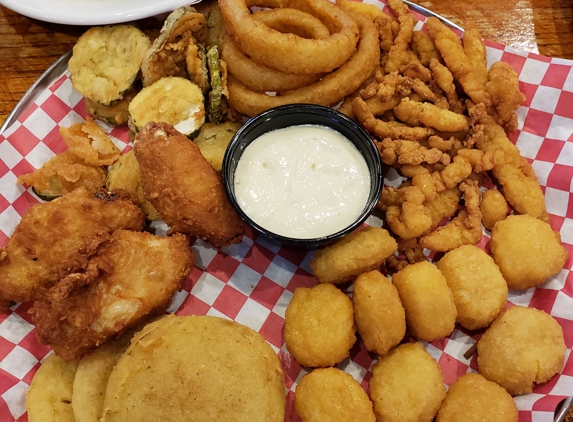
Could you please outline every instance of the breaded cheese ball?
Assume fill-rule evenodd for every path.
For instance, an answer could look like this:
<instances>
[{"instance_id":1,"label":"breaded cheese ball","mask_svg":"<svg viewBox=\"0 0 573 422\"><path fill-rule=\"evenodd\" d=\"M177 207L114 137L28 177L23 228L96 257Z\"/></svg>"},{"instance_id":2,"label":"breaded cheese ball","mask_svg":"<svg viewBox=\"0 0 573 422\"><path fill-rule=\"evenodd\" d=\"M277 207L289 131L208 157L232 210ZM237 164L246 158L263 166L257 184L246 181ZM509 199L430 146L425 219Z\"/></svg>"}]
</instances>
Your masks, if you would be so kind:
<instances>
[{"instance_id":1,"label":"breaded cheese ball","mask_svg":"<svg viewBox=\"0 0 573 422\"><path fill-rule=\"evenodd\" d=\"M405 312L396 289L392 283L378 271L371 271L358 276L353 287L352 301L354 306L355 319L358 330L367 350L382 355L398 344L404 338L406 327Z\"/></svg>"},{"instance_id":2,"label":"breaded cheese ball","mask_svg":"<svg viewBox=\"0 0 573 422\"><path fill-rule=\"evenodd\" d=\"M392 280L398 292L405 311L407 324L414 336L423 341L430 341L446 337L452 332L455 326L457 313L453 295L447 283L445 278L435 265L427 261L423 261L408 266L393 275Z\"/></svg>"},{"instance_id":3,"label":"breaded cheese ball","mask_svg":"<svg viewBox=\"0 0 573 422\"><path fill-rule=\"evenodd\" d=\"M370 381L370 394L374 404L374 411L378 421L391 422L431 422L436 414L446 394L442 373L438 364L425 349L421 342L409 343L398 346L382 357L373 367L373 375Z\"/></svg>"},{"instance_id":4,"label":"breaded cheese ball","mask_svg":"<svg viewBox=\"0 0 573 422\"><path fill-rule=\"evenodd\" d=\"M466 373L457 379L450 387L436 417L436 422L482 422L486 421L505 422L518 422L518 411L514 400L502 387L478 374L472 373Z\"/></svg>"},{"instance_id":5,"label":"breaded cheese ball","mask_svg":"<svg viewBox=\"0 0 573 422\"><path fill-rule=\"evenodd\" d=\"M449 252L437 263L437 267L444 276L452 292L457 311L457 321L464 327L470 330L474 330L489 326L505 307L507 301L508 289L507 284L494 260L483 250L473 245L465 245Z\"/></svg>"},{"instance_id":6,"label":"breaded cheese ball","mask_svg":"<svg viewBox=\"0 0 573 422\"><path fill-rule=\"evenodd\" d=\"M328 283L339 284L352 280L361 273L379 268L386 258L393 254L398 248L397 243L385 229L370 226L345 236L340 240L315 252L310 262L311 270L320 283Z\"/></svg>"},{"instance_id":7,"label":"breaded cheese ball","mask_svg":"<svg viewBox=\"0 0 573 422\"><path fill-rule=\"evenodd\" d=\"M563 267L568 255L567 250L561 245L559 233L552 230L551 226L547 223L528 215L510 215L506 219L495 224L491 234L491 251L494 259L501 271L510 289L525 290L542 283L550 276L558 273Z\"/></svg>"},{"instance_id":8,"label":"breaded cheese ball","mask_svg":"<svg viewBox=\"0 0 573 422\"><path fill-rule=\"evenodd\" d=\"M311 288L297 288L286 310L285 317L284 336L287 348L297 362L304 366L315 367L324 367L333 366L349 356L350 350L356 340L355 332L354 313L351 299L332 284L320 284Z\"/></svg>"},{"instance_id":9,"label":"breaded cheese ball","mask_svg":"<svg viewBox=\"0 0 573 422\"><path fill-rule=\"evenodd\" d=\"M480 205L480 210L482 214L482 223L486 229L491 231L496 222L505 219L508 213L508 204L502 193L496 189L488 189L483 193Z\"/></svg>"},{"instance_id":10,"label":"breaded cheese ball","mask_svg":"<svg viewBox=\"0 0 573 422\"><path fill-rule=\"evenodd\" d=\"M566 347L562 328L552 316L541 310L516 306L509 309L497 318L477 343L478 361L478 372L489 380L495 382L504 388L512 395L518 395L532 392L534 385L546 382L562 369Z\"/></svg>"},{"instance_id":11,"label":"breaded cheese ball","mask_svg":"<svg viewBox=\"0 0 573 422\"><path fill-rule=\"evenodd\" d=\"M314 370L303 377L296 388L295 407L297 413L303 422L351 422L355 421L366 422L376 422L372 403L367 394L357 381L350 375L336 368L324 368Z\"/></svg>"}]
</instances>

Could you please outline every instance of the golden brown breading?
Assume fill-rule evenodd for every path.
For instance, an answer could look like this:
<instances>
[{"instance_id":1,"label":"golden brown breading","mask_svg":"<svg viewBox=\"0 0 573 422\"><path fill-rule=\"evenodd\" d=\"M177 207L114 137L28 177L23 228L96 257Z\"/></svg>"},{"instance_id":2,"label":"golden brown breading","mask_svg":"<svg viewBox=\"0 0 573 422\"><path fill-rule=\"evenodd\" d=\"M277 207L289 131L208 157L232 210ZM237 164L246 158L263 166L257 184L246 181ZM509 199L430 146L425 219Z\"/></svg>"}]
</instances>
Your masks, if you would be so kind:
<instances>
[{"instance_id":1,"label":"golden brown breading","mask_svg":"<svg viewBox=\"0 0 573 422\"><path fill-rule=\"evenodd\" d=\"M85 271L71 274L59 281L48 293L45 298L35 302L30 311L39 341L52 347L57 355L68 361L79 359L107 340L117 337L126 330L141 322L145 318L163 313L169 305L174 294L191 271L195 257L189 246L188 238L180 233L166 238L147 233L119 230L113 233L109 241L102 243L90 261Z\"/></svg>"},{"instance_id":2,"label":"golden brown breading","mask_svg":"<svg viewBox=\"0 0 573 422\"><path fill-rule=\"evenodd\" d=\"M505 219L509 211L507 202L501 192L496 189L488 189L483 193L480 205L480 209L482 213L482 222L485 228L491 231L494 225L499 221Z\"/></svg>"},{"instance_id":3,"label":"golden brown breading","mask_svg":"<svg viewBox=\"0 0 573 422\"><path fill-rule=\"evenodd\" d=\"M62 127L59 131L70 152L84 160L86 163L99 166L112 164L120 155L120 151L113 143L111 139L105 131L89 116L84 123L78 123L68 127Z\"/></svg>"},{"instance_id":4,"label":"golden brown breading","mask_svg":"<svg viewBox=\"0 0 573 422\"><path fill-rule=\"evenodd\" d=\"M352 280L361 273L379 268L385 259L397 250L397 243L384 228L366 227L364 229L351 233L335 243L316 251L310 262L310 266L315 277L322 283L332 283L337 284Z\"/></svg>"},{"instance_id":5,"label":"golden brown breading","mask_svg":"<svg viewBox=\"0 0 573 422\"><path fill-rule=\"evenodd\" d=\"M500 61L493 64L490 69L488 75L488 81L485 86L487 91L491 95L493 104L496 110L495 117L498 123L503 126L507 133L517 130L518 120L516 111L526 98L524 94L519 91L519 79L517 74L509 64Z\"/></svg>"},{"instance_id":6,"label":"golden brown breading","mask_svg":"<svg viewBox=\"0 0 573 422\"><path fill-rule=\"evenodd\" d=\"M146 197L158 211L161 217L170 227L170 233L180 232L199 237L218 247L240 242L245 230L245 225L231 207L225 194L220 177L201 153L198 147L185 136L168 124L151 122L138 133L134 144L136 157L140 165L142 186Z\"/></svg>"},{"instance_id":7,"label":"golden brown breading","mask_svg":"<svg viewBox=\"0 0 573 422\"><path fill-rule=\"evenodd\" d=\"M563 329L552 316L541 310L516 306L509 309L497 318L477 343L478 361L478 372L489 380L495 382L506 389L512 395L531 393L534 385L546 382L562 369L566 350Z\"/></svg>"},{"instance_id":8,"label":"golden brown breading","mask_svg":"<svg viewBox=\"0 0 573 422\"><path fill-rule=\"evenodd\" d=\"M119 229L142 230L146 219L140 209L124 196L116 194L110 194L103 190L97 191L95 196L84 189L80 188L62 197L46 203L32 206L24 216L6 246L0 249L0 297L8 300L21 301L40 299L50 287L67 274L85 268L91 255L95 252L100 243L108 238L112 231Z\"/></svg>"}]
</instances>

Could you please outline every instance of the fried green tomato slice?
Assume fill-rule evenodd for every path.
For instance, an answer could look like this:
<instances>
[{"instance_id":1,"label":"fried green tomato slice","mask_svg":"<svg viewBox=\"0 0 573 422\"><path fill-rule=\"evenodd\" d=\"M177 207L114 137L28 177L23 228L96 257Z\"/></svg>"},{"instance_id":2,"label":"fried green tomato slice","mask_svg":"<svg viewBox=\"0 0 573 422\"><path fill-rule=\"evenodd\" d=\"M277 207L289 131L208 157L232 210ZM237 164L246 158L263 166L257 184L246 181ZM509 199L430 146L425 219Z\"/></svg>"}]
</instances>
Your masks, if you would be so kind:
<instances>
[{"instance_id":1,"label":"fried green tomato slice","mask_svg":"<svg viewBox=\"0 0 573 422\"><path fill-rule=\"evenodd\" d=\"M109 105L115 101L120 100L131 87L138 75L143 58L151 46L150 39L140 30L130 25L114 25L116 26L94 27L85 32L79 39L73 49L73 53L68 64L73 86L83 96L102 105Z\"/></svg>"}]
</instances>

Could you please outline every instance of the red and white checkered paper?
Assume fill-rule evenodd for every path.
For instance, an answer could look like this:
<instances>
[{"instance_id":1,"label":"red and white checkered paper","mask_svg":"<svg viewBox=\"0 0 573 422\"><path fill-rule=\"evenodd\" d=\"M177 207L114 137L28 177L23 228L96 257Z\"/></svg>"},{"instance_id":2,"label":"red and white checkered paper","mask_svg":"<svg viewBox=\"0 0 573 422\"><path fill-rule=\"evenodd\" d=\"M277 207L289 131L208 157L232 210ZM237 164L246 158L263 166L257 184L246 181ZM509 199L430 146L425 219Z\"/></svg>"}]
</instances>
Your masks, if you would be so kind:
<instances>
[{"instance_id":1,"label":"red and white checkered paper","mask_svg":"<svg viewBox=\"0 0 573 422\"><path fill-rule=\"evenodd\" d=\"M527 101L519 110L519 129L509 136L533 166L544 191L552 227L561 233L562 240L570 254L563 270L538 287L522 292L509 292L509 304L540 308L553 315L563 328L568 349L562 373L534 389L534 393L516 397L521 422L553 422L553 410L564 397L573 394L573 276L571 270L573 259L573 61L545 57L508 48L498 44L488 43L488 61L504 60L520 74L520 89L527 95ZM300 421L293 408L294 391L297 383L306 372L288 353L284 344L283 329L285 309L297 287L316 285L308 264L313 251L278 246L250 230L240 244L218 250L199 240L192 246L197 256L196 266L180 292L176 294L171 310L180 315L213 315L231 319L255 329L263 335L280 357L285 374L287 401L286 421ZM0 246L5 245L27 208L40 201L31 191L16 183L17 177L34 169L66 148L59 135L58 128L82 121L87 114L82 97L73 90L67 73L55 80L0 138ZM8 313L0 314L0 420L28 421L25 411L25 394L35 372L50 350L36 341L34 327L27 312L31 304L19 304ZM440 363L446 385L450 385L463 373L477 370L476 355L467 361L462 354L480 338L457 328L448 338L424 344L428 351ZM367 352L359 341L351 351L351 358L337 365L353 376L367 390L375 356ZM105 127L123 152L131 149L126 129ZM486 232L480 244L487 249L488 236ZM386 5L375 0L369 0L383 9ZM426 17L418 15L421 28Z\"/></svg>"}]
</instances>

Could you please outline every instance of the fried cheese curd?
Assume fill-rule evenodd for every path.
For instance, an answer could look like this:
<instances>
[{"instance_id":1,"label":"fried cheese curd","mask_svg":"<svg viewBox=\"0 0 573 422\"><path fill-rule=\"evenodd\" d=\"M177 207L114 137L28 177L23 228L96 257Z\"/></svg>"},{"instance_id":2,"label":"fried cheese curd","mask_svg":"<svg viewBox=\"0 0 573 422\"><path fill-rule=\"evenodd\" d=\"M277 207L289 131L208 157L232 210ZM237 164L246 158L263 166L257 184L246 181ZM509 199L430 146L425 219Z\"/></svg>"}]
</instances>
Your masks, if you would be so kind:
<instances>
[{"instance_id":1,"label":"fried cheese curd","mask_svg":"<svg viewBox=\"0 0 573 422\"><path fill-rule=\"evenodd\" d=\"M551 226L545 222L528 215L510 215L504 220L496 223L491 234L491 249L492 255L507 282L509 289L525 290L542 283L549 277L558 273L563 268L568 256L567 249L562 245L559 233L552 230Z\"/></svg>"},{"instance_id":2,"label":"fried cheese curd","mask_svg":"<svg viewBox=\"0 0 573 422\"><path fill-rule=\"evenodd\" d=\"M296 388L295 407L297 413L303 422L348 422L355 421L376 422L372 403L367 394L360 385L352 376L337 368L318 368L302 377Z\"/></svg>"},{"instance_id":3,"label":"fried cheese curd","mask_svg":"<svg viewBox=\"0 0 573 422\"><path fill-rule=\"evenodd\" d=\"M438 364L425 349L421 342L403 344L393 349L379 359L372 369L373 375L370 381L370 395L374 404L374 411L378 421L391 422L429 422L433 420L446 394L442 372Z\"/></svg>"},{"instance_id":4,"label":"fried cheese curd","mask_svg":"<svg viewBox=\"0 0 573 422\"><path fill-rule=\"evenodd\" d=\"M379 268L386 258L395 253L398 247L396 242L385 229L369 226L344 237L340 240L315 252L310 262L311 270L320 283L328 283L339 284L352 280L362 273Z\"/></svg>"},{"instance_id":5,"label":"fried cheese curd","mask_svg":"<svg viewBox=\"0 0 573 422\"><path fill-rule=\"evenodd\" d=\"M566 350L563 329L552 316L541 310L516 306L507 310L493 322L477 343L478 363L478 372L489 380L495 382L504 388L512 395L518 395L532 392L534 385L543 383L549 380L562 369Z\"/></svg>"},{"instance_id":6,"label":"fried cheese curd","mask_svg":"<svg viewBox=\"0 0 573 422\"><path fill-rule=\"evenodd\" d=\"M296 289L285 313L284 337L287 349L300 365L311 367L324 367L333 366L349 356L351 348L356 341L355 330L354 313L351 299L332 284L325 283L309 288L301 287Z\"/></svg>"},{"instance_id":7,"label":"fried cheese curd","mask_svg":"<svg viewBox=\"0 0 573 422\"><path fill-rule=\"evenodd\" d=\"M382 355L398 344L404 338L406 330L405 312L396 289L392 283L378 271L371 271L358 276L354 283L352 299L358 331L368 351Z\"/></svg>"},{"instance_id":8,"label":"fried cheese curd","mask_svg":"<svg viewBox=\"0 0 573 422\"><path fill-rule=\"evenodd\" d=\"M28 422L75 422L74 415L71 404L74 379L78 365L78 361L67 362L60 358L54 354L50 354L44 361L33 377L30 387L26 394L25 406L28 413Z\"/></svg>"},{"instance_id":9,"label":"fried cheese curd","mask_svg":"<svg viewBox=\"0 0 573 422\"><path fill-rule=\"evenodd\" d=\"M457 311L457 322L470 331L489 326L505 307L507 300L508 289L507 284L494 260L483 250L473 245L465 245L449 252L437 262L437 267L444 276L448 285L452 291Z\"/></svg>"},{"instance_id":10,"label":"fried cheese curd","mask_svg":"<svg viewBox=\"0 0 573 422\"><path fill-rule=\"evenodd\" d=\"M284 376L278 356L260 334L241 324L221 318L210 316L176 316L172 314L147 325L133 339L129 347L116 364L109 378L105 396L102 422L149 421L186 421L203 422L224 421L247 422L283 422L285 418L285 395Z\"/></svg>"},{"instance_id":11,"label":"fried cheese curd","mask_svg":"<svg viewBox=\"0 0 573 422\"><path fill-rule=\"evenodd\" d=\"M488 380L479 374L467 373L457 379L449 388L445 398L436 416L436 422L457 422L462 420L466 422L485 422L489 421L504 422L518 422L518 412L515 401L507 391L495 383Z\"/></svg>"},{"instance_id":12,"label":"fried cheese curd","mask_svg":"<svg viewBox=\"0 0 573 422\"><path fill-rule=\"evenodd\" d=\"M457 314L454 296L444 276L435 265L427 261L423 261L408 266L393 275L392 280L399 294L405 313L407 325L414 336L423 341L431 341L446 337L454 330Z\"/></svg>"}]
</instances>

